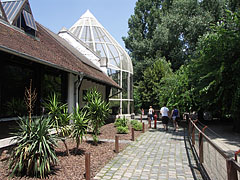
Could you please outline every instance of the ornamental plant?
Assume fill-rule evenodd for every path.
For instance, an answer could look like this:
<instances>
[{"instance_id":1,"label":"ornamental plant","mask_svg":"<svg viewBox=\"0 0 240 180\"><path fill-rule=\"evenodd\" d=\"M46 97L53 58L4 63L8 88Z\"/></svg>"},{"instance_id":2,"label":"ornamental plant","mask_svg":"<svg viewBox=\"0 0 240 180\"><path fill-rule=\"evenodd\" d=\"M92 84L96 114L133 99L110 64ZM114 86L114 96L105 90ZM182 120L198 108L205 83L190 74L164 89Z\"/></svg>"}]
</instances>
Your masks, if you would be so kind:
<instances>
[{"instance_id":1,"label":"ornamental plant","mask_svg":"<svg viewBox=\"0 0 240 180\"><path fill-rule=\"evenodd\" d=\"M93 130L93 139L95 144L97 144L98 140L98 138L97 137L100 132L100 128L104 125L105 121L108 117L109 113L109 103L107 103L102 99L102 95L95 89L90 89L86 94L86 96L84 96L84 100L87 102L84 108L85 108L88 114L89 120L90 120L90 124Z\"/></svg>"},{"instance_id":2,"label":"ornamental plant","mask_svg":"<svg viewBox=\"0 0 240 180\"><path fill-rule=\"evenodd\" d=\"M142 123L141 123L136 120L133 120L130 122L132 127L135 129L133 130L140 131L142 130Z\"/></svg>"},{"instance_id":3,"label":"ornamental plant","mask_svg":"<svg viewBox=\"0 0 240 180\"><path fill-rule=\"evenodd\" d=\"M77 153L79 146L79 145L82 141L83 137L87 132L88 124L89 121L87 116L87 112L83 110L80 110L78 106L77 108L72 110L74 110L72 117L73 121L73 127L72 131L71 136L76 142L76 149L75 153Z\"/></svg>"},{"instance_id":4,"label":"ornamental plant","mask_svg":"<svg viewBox=\"0 0 240 180\"><path fill-rule=\"evenodd\" d=\"M42 178L46 177L51 171L51 167L56 164L57 158L54 149L57 145L57 136L48 132L52 127L52 125L49 118L45 118L43 117L35 119L32 118L31 123L29 117L25 118L20 118L19 125L19 131L15 134L16 136L15 140L17 141L17 145L13 150L10 157L9 169L12 171L10 176L17 175L27 175L36 176Z\"/></svg>"},{"instance_id":5,"label":"ornamental plant","mask_svg":"<svg viewBox=\"0 0 240 180\"><path fill-rule=\"evenodd\" d=\"M66 150L66 154L69 155L69 150L66 142L66 138L70 135L71 131L71 128L69 124L71 116L68 112L67 104L64 104L60 102L58 96L54 93L52 94L51 94L47 100L47 101L44 102L44 106L48 112L49 117L51 122L52 123L54 128L55 128L58 135L62 141L64 145Z\"/></svg>"}]
</instances>

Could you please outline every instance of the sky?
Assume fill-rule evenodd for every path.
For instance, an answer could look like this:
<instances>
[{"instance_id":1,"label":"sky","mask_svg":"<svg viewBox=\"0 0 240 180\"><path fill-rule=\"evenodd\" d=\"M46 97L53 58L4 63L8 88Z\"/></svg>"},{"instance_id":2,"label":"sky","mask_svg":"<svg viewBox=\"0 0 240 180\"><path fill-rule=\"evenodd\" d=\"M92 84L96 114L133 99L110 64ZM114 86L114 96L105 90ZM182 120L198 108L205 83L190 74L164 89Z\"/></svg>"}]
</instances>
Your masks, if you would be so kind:
<instances>
[{"instance_id":1,"label":"sky","mask_svg":"<svg viewBox=\"0 0 240 180\"><path fill-rule=\"evenodd\" d=\"M64 26L68 29L89 9L94 16L122 47L125 48L124 42L122 41L122 37L127 36L128 28L128 20L134 12L135 4L138 0L29 0L33 15L35 20L55 33L58 33Z\"/></svg>"}]
</instances>

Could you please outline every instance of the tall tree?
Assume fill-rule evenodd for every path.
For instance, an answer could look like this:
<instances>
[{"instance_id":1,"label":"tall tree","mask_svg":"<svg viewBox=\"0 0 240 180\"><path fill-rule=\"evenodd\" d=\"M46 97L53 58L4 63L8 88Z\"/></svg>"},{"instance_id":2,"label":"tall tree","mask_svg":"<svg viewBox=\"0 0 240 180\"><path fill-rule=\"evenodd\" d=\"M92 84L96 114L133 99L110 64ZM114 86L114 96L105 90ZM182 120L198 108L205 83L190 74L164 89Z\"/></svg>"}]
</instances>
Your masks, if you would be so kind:
<instances>
[{"instance_id":1,"label":"tall tree","mask_svg":"<svg viewBox=\"0 0 240 180\"><path fill-rule=\"evenodd\" d=\"M216 7L221 7L225 6L220 1L214 0L204 0L200 1L196 0L139 0L136 4L134 15L131 16L128 22L129 26L128 36L123 38L127 49L128 49L133 60L134 68L134 81L137 82L143 78L143 71L149 64L149 59L153 60L159 57L166 57L167 61L170 61L174 70L178 69L184 62L188 60L188 57L195 49L198 37L202 35L209 30L210 25L218 20L218 17L221 17L221 11L216 11ZM205 1L209 1L214 2L213 10L209 9L211 6L204 5ZM150 62L151 65L154 62Z\"/></svg>"},{"instance_id":2,"label":"tall tree","mask_svg":"<svg viewBox=\"0 0 240 180\"><path fill-rule=\"evenodd\" d=\"M209 109L212 111L220 111L224 116L229 115L234 119L235 128L240 130L240 122L239 118L240 116L239 109L240 95L239 97L240 81L239 73L240 65L240 19L240 12L236 13L233 13L229 10L225 18L221 20L218 24L213 27L213 31L208 33L201 38L198 45L197 50L197 58L193 60L192 67L192 73L193 75L190 80L195 84L195 90L198 94L201 99L199 106L205 109Z\"/></svg>"}]
</instances>

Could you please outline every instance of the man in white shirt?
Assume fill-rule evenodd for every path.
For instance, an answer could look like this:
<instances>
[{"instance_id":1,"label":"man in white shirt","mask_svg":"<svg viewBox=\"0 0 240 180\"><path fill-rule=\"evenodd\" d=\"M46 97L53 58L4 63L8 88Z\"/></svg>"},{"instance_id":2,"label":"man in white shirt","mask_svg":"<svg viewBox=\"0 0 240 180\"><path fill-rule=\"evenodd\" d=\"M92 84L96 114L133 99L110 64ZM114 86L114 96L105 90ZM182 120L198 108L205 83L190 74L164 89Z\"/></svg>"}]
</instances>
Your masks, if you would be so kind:
<instances>
[{"instance_id":1,"label":"man in white shirt","mask_svg":"<svg viewBox=\"0 0 240 180\"><path fill-rule=\"evenodd\" d=\"M167 105L165 103L164 105L161 109L160 112L162 115L162 122L165 130L167 131L168 129L169 113L169 109L165 106Z\"/></svg>"}]
</instances>

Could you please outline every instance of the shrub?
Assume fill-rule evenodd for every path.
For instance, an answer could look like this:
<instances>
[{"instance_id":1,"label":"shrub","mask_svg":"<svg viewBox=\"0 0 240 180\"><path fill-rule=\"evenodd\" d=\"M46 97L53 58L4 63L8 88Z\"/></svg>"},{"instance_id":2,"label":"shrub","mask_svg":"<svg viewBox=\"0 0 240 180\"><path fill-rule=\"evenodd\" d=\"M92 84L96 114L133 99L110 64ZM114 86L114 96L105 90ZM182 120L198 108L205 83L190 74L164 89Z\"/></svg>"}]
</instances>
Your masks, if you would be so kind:
<instances>
[{"instance_id":1,"label":"shrub","mask_svg":"<svg viewBox=\"0 0 240 180\"><path fill-rule=\"evenodd\" d=\"M99 134L101 126L103 126L105 122L105 121L108 117L109 113L109 103L107 103L103 100L101 94L95 89L91 89L93 90L88 91L84 97L84 98L87 102L87 103L84 107L87 111L89 118L91 126L93 129L93 135L96 136ZM95 142L96 144L98 140L99 139L94 137Z\"/></svg>"},{"instance_id":2,"label":"shrub","mask_svg":"<svg viewBox=\"0 0 240 180\"><path fill-rule=\"evenodd\" d=\"M69 152L68 147L66 141L65 142L66 137L70 135L71 129L69 125L69 123L71 116L68 112L67 104L65 104L61 103L58 96L54 93L53 92L43 104L47 111L52 124L53 124L53 126L56 130L57 134L61 137L61 139L64 144L66 150L66 154L69 155Z\"/></svg>"},{"instance_id":3,"label":"shrub","mask_svg":"<svg viewBox=\"0 0 240 180\"><path fill-rule=\"evenodd\" d=\"M117 128L117 132L121 134L127 134L128 132L128 127L126 126L127 127L119 126Z\"/></svg>"},{"instance_id":4,"label":"shrub","mask_svg":"<svg viewBox=\"0 0 240 180\"><path fill-rule=\"evenodd\" d=\"M86 134L88 126L88 123L89 121L87 117L87 113L82 110L83 111L81 111L78 106L75 110L74 108L74 112L72 116L73 120L73 130L71 136L74 140L75 138L76 144L77 144L75 153L77 153L77 151L79 147L79 145L82 141L83 136Z\"/></svg>"},{"instance_id":5,"label":"shrub","mask_svg":"<svg viewBox=\"0 0 240 180\"><path fill-rule=\"evenodd\" d=\"M114 124L115 124L116 127L121 127L119 126L126 127L128 126L128 120L124 117L122 118L118 118L116 119Z\"/></svg>"},{"instance_id":6,"label":"shrub","mask_svg":"<svg viewBox=\"0 0 240 180\"><path fill-rule=\"evenodd\" d=\"M54 149L57 145L57 136L48 132L52 128L52 124L50 123L50 119L41 117L42 118L33 119L30 123L30 119L28 118L20 118L19 127L19 131L15 134L16 136L15 140L17 140L17 146L13 150L10 157L9 165L9 169L12 170L11 177L13 174L22 175L33 175L41 178L46 177L47 174L51 172L51 166L56 164L57 158Z\"/></svg>"},{"instance_id":7,"label":"shrub","mask_svg":"<svg viewBox=\"0 0 240 180\"><path fill-rule=\"evenodd\" d=\"M130 122L131 126L135 129L133 130L140 131L142 130L142 123L141 123L136 120L133 120Z\"/></svg>"}]
</instances>

